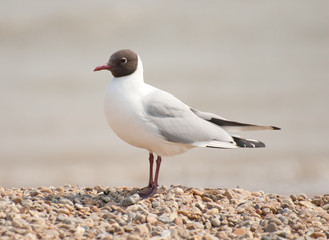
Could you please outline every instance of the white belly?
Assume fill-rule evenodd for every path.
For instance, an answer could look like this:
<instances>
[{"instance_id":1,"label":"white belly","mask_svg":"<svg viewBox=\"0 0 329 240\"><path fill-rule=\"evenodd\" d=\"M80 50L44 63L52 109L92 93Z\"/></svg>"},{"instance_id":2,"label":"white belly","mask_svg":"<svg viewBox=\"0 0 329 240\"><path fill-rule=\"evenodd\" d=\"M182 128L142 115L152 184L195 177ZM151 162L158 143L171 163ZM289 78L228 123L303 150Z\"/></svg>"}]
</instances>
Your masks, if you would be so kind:
<instances>
[{"instance_id":1,"label":"white belly","mask_svg":"<svg viewBox=\"0 0 329 240\"><path fill-rule=\"evenodd\" d=\"M185 144L172 143L165 140L159 133L156 127L146 120L144 111L139 93L135 93L125 94L124 89L123 90L119 88L111 86L111 82L106 90L105 101L105 113L109 124L115 133L124 141L134 146L148 150L162 156L176 155L177 154L182 153L193 147L193 146Z\"/></svg>"}]
</instances>

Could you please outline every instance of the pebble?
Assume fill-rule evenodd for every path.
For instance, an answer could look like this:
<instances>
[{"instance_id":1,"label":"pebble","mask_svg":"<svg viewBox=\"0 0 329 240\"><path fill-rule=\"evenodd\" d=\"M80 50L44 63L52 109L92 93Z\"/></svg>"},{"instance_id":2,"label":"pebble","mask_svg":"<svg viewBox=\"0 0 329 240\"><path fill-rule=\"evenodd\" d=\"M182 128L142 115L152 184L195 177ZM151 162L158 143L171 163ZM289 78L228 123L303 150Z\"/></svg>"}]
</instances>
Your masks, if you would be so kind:
<instances>
[{"instance_id":1,"label":"pebble","mask_svg":"<svg viewBox=\"0 0 329 240\"><path fill-rule=\"evenodd\" d=\"M261 239L262 240L273 240L273 237L270 235L263 235Z\"/></svg>"},{"instance_id":2,"label":"pebble","mask_svg":"<svg viewBox=\"0 0 329 240\"><path fill-rule=\"evenodd\" d=\"M298 196L298 200L303 200L307 199L307 195L305 194L301 194Z\"/></svg>"},{"instance_id":3,"label":"pebble","mask_svg":"<svg viewBox=\"0 0 329 240\"><path fill-rule=\"evenodd\" d=\"M16 204L18 204L22 202L24 200L20 197L16 197L18 198L14 198L12 201Z\"/></svg>"},{"instance_id":4,"label":"pebble","mask_svg":"<svg viewBox=\"0 0 329 240\"><path fill-rule=\"evenodd\" d=\"M216 208L220 211L224 210L223 209L223 207L217 203L212 202L208 202L207 201L206 206L208 209Z\"/></svg>"},{"instance_id":5,"label":"pebble","mask_svg":"<svg viewBox=\"0 0 329 240\"><path fill-rule=\"evenodd\" d=\"M197 189L192 189L192 192L194 195L203 196L204 192L204 191Z\"/></svg>"},{"instance_id":6,"label":"pebble","mask_svg":"<svg viewBox=\"0 0 329 240\"><path fill-rule=\"evenodd\" d=\"M256 197L261 197L263 194L260 192L253 192L252 191L251 196Z\"/></svg>"},{"instance_id":7,"label":"pebble","mask_svg":"<svg viewBox=\"0 0 329 240\"><path fill-rule=\"evenodd\" d=\"M175 187L175 193L178 195L180 195L184 193L184 190L181 188L177 187L176 189Z\"/></svg>"},{"instance_id":8,"label":"pebble","mask_svg":"<svg viewBox=\"0 0 329 240\"><path fill-rule=\"evenodd\" d=\"M182 226L183 224L183 219L181 217L177 217L174 219L174 223L179 226Z\"/></svg>"},{"instance_id":9,"label":"pebble","mask_svg":"<svg viewBox=\"0 0 329 240\"><path fill-rule=\"evenodd\" d=\"M278 229L277 225L273 222L269 223L265 228L265 232L274 232L278 230Z\"/></svg>"},{"instance_id":10,"label":"pebble","mask_svg":"<svg viewBox=\"0 0 329 240\"><path fill-rule=\"evenodd\" d=\"M60 202L58 203L67 204L71 206L73 206L74 205L72 201L68 199L64 198L60 198L59 201Z\"/></svg>"},{"instance_id":11,"label":"pebble","mask_svg":"<svg viewBox=\"0 0 329 240\"><path fill-rule=\"evenodd\" d=\"M100 197L103 202L107 203L111 201L111 198L105 195L101 195L101 197Z\"/></svg>"},{"instance_id":12,"label":"pebble","mask_svg":"<svg viewBox=\"0 0 329 240\"><path fill-rule=\"evenodd\" d=\"M218 240L218 237L216 237L208 233L206 234L202 237L202 240Z\"/></svg>"},{"instance_id":13,"label":"pebble","mask_svg":"<svg viewBox=\"0 0 329 240\"><path fill-rule=\"evenodd\" d=\"M210 221L212 226L215 227L219 227L221 225L221 221L217 218L211 218Z\"/></svg>"},{"instance_id":14,"label":"pebble","mask_svg":"<svg viewBox=\"0 0 329 240\"><path fill-rule=\"evenodd\" d=\"M38 190L43 193L46 193L51 194L52 192L49 188L42 186L37 188L39 189Z\"/></svg>"},{"instance_id":15,"label":"pebble","mask_svg":"<svg viewBox=\"0 0 329 240\"><path fill-rule=\"evenodd\" d=\"M142 225L137 225L135 229L135 232L141 237L146 237L149 232L149 230L146 225L147 224L140 224Z\"/></svg>"},{"instance_id":16,"label":"pebble","mask_svg":"<svg viewBox=\"0 0 329 240\"><path fill-rule=\"evenodd\" d=\"M145 223L146 221L146 216L145 215L141 213L137 213L135 217L135 221L141 223Z\"/></svg>"},{"instance_id":17,"label":"pebble","mask_svg":"<svg viewBox=\"0 0 329 240\"><path fill-rule=\"evenodd\" d=\"M134 228L130 225L128 226L123 226L124 231L129 233L132 232L133 232Z\"/></svg>"},{"instance_id":18,"label":"pebble","mask_svg":"<svg viewBox=\"0 0 329 240\"><path fill-rule=\"evenodd\" d=\"M228 237L226 233L224 232L218 232L216 235L217 238L222 239L228 239Z\"/></svg>"},{"instance_id":19,"label":"pebble","mask_svg":"<svg viewBox=\"0 0 329 240\"><path fill-rule=\"evenodd\" d=\"M272 213L271 209L268 207L264 207L261 212L263 214L261 215L266 215Z\"/></svg>"},{"instance_id":20,"label":"pebble","mask_svg":"<svg viewBox=\"0 0 329 240\"><path fill-rule=\"evenodd\" d=\"M158 220L164 223L171 223L173 222L175 218L173 218L169 215L165 213L163 214L162 215L158 217Z\"/></svg>"},{"instance_id":21,"label":"pebble","mask_svg":"<svg viewBox=\"0 0 329 240\"><path fill-rule=\"evenodd\" d=\"M209 210L205 213L207 214L210 215L215 215L219 213L219 210L217 208L213 208Z\"/></svg>"},{"instance_id":22,"label":"pebble","mask_svg":"<svg viewBox=\"0 0 329 240\"><path fill-rule=\"evenodd\" d=\"M74 234L75 238L81 238L85 232L85 228L84 228L80 226L79 225L76 229Z\"/></svg>"},{"instance_id":23,"label":"pebble","mask_svg":"<svg viewBox=\"0 0 329 240\"><path fill-rule=\"evenodd\" d=\"M155 208L161 207L159 206L161 205L159 201L153 201L152 203L152 207Z\"/></svg>"},{"instance_id":24,"label":"pebble","mask_svg":"<svg viewBox=\"0 0 329 240\"><path fill-rule=\"evenodd\" d=\"M321 238L326 239L326 235L324 233L320 232L313 232L310 236L310 237L314 238L318 239L316 238Z\"/></svg>"},{"instance_id":25,"label":"pebble","mask_svg":"<svg viewBox=\"0 0 329 240\"><path fill-rule=\"evenodd\" d=\"M273 223L272 222L276 224L277 225L282 225L283 224L281 220L278 218L274 218L276 217L272 218L269 220L269 223Z\"/></svg>"},{"instance_id":26,"label":"pebble","mask_svg":"<svg viewBox=\"0 0 329 240\"><path fill-rule=\"evenodd\" d=\"M281 206L279 202L278 205L273 208L270 209L275 213L277 213L278 208L280 207L284 209L285 208L287 208L293 210L295 206L294 202L290 199L285 199L281 202Z\"/></svg>"},{"instance_id":27,"label":"pebble","mask_svg":"<svg viewBox=\"0 0 329 240\"><path fill-rule=\"evenodd\" d=\"M61 208L57 210L58 213L67 214L65 215L70 215L70 211L68 209L64 208Z\"/></svg>"},{"instance_id":28,"label":"pebble","mask_svg":"<svg viewBox=\"0 0 329 240\"><path fill-rule=\"evenodd\" d=\"M233 233L239 236L245 235L247 232L245 228L239 228L237 229L233 232Z\"/></svg>"},{"instance_id":29,"label":"pebble","mask_svg":"<svg viewBox=\"0 0 329 240\"><path fill-rule=\"evenodd\" d=\"M14 220L13 218L12 225L13 227L18 228L28 228L29 226L29 225L24 219L16 218Z\"/></svg>"},{"instance_id":30,"label":"pebble","mask_svg":"<svg viewBox=\"0 0 329 240\"><path fill-rule=\"evenodd\" d=\"M329 203L328 203L324 205L323 204L322 209L327 211L328 209L329 211Z\"/></svg>"},{"instance_id":31,"label":"pebble","mask_svg":"<svg viewBox=\"0 0 329 240\"><path fill-rule=\"evenodd\" d=\"M309 209L314 209L316 207L313 203L306 200L301 200L297 203L308 208Z\"/></svg>"},{"instance_id":32,"label":"pebble","mask_svg":"<svg viewBox=\"0 0 329 240\"><path fill-rule=\"evenodd\" d=\"M162 230L161 237L162 238L170 238L171 234L170 230L164 230L163 232Z\"/></svg>"},{"instance_id":33,"label":"pebble","mask_svg":"<svg viewBox=\"0 0 329 240\"><path fill-rule=\"evenodd\" d=\"M205 229L211 229L212 227L212 225L210 221L208 219L204 224Z\"/></svg>"},{"instance_id":34,"label":"pebble","mask_svg":"<svg viewBox=\"0 0 329 240\"><path fill-rule=\"evenodd\" d=\"M230 200L234 198L233 191L229 189L226 189L226 190L223 195L226 197L227 197L228 200Z\"/></svg>"},{"instance_id":35,"label":"pebble","mask_svg":"<svg viewBox=\"0 0 329 240\"><path fill-rule=\"evenodd\" d=\"M249 239L325 239L329 237L328 229L329 213L329 195L320 195L309 198L304 194L298 195L282 196L275 194L267 194L261 191L251 193L240 188L232 189L212 189L190 188L182 186L161 187L157 194L148 199L140 199L136 188L107 188L100 186L81 188L69 185L61 187L16 188L8 189L0 186L0 236L4 239L108 239L116 240L123 239L194 239L206 240L235 238Z\"/></svg>"},{"instance_id":36,"label":"pebble","mask_svg":"<svg viewBox=\"0 0 329 240\"><path fill-rule=\"evenodd\" d=\"M127 238L127 240L141 240L144 239L135 234L129 234ZM103 239L102 237L101 239Z\"/></svg>"},{"instance_id":37,"label":"pebble","mask_svg":"<svg viewBox=\"0 0 329 240\"><path fill-rule=\"evenodd\" d=\"M158 222L157 217L155 214L149 214L146 218L146 220L149 224L154 225Z\"/></svg>"},{"instance_id":38,"label":"pebble","mask_svg":"<svg viewBox=\"0 0 329 240\"><path fill-rule=\"evenodd\" d=\"M79 210L83 209L83 205L76 203L75 205L74 203L74 207L78 210Z\"/></svg>"},{"instance_id":39,"label":"pebble","mask_svg":"<svg viewBox=\"0 0 329 240\"><path fill-rule=\"evenodd\" d=\"M123 200L122 205L125 206L129 206L134 204L138 202L140 198L141 197L137 194L133 194L133 195L128 197Z\"/></svg>"}]
</instances>

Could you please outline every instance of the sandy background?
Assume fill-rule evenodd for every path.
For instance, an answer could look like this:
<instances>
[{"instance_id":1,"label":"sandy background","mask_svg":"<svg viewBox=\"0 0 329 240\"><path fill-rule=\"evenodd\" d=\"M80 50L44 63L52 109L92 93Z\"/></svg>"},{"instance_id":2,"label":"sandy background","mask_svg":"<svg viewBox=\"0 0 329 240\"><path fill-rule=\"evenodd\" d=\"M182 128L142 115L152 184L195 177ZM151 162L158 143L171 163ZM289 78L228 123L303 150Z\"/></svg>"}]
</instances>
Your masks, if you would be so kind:
<instances>
[{"instance_id":1,"label":"sandy background","mask_svg":"<svg viewBox=\"0 0 329 240\"><path fill-rule=\"evenodd\" d=\"M0 20L0 185L10 187L70 184L84 186L102 185L109 186L145 186L148 176L147 152L130 146L118 139L107 125L103 111L104 90L111 76L108 72L92 73L93 67L105 63L113 51L124 48L130 48L136 51L143 59L145 78L147 82L172 93L188 104L198 109L213 112L229 119L247 122L280 126L283 131L247 132L241 135L262 140L268 145L266 149L235 150L195 149L182 155L164 159L160 175L160 183L166 185L179 184L197 187L235 187L239 185L251 191L262 189L267 192L320 194L329 193L329 83L329 1L321 1L170 1L85 1L49 2L39 1L1 1Z\"/></svg>"}]
</instances>

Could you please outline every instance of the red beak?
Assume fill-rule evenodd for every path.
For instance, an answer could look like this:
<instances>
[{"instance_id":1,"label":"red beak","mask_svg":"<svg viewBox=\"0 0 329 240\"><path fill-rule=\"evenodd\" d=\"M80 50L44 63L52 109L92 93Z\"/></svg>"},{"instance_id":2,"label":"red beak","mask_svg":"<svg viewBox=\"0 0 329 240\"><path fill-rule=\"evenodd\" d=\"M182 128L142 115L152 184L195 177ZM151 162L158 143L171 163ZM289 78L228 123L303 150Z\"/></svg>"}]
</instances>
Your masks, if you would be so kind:
<instances>
[{"instance_id":1,"label":"red beak","mask_svg":"<svg viewBox=\"0 0 329 240\"><path fill-rule=\"evenodd\" d=\"M106 64L107 65L102 65L98 66L93 70L95 71L106 70L110 70L111 67L110 66Z\"/></svg>"}]
</instances>

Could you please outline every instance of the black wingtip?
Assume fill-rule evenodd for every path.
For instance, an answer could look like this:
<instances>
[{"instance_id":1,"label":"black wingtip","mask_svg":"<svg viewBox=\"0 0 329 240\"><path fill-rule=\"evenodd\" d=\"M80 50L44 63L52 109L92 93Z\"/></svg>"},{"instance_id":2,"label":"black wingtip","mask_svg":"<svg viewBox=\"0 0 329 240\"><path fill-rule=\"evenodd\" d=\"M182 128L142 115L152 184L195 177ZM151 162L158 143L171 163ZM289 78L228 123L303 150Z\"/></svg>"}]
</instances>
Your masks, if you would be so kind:
<instances>
[{"instance_id":1,"label":"black wingtip","mask_svg":"<svg viewBox=\"0 0 329 240\"><path fill-rule=\"evenodd\" d=\"M237 145L238 146L242 148L261 148L265 147L265 144L263 142L256 140L249 139L245 139L233 136L232 137L233 139Z\"/></svg>"},{"instance_id":2,"label":"black wingtip","mask_svg":"<svg viewBox=\"0 0 329 240\"><path fill-rule=\"evenodd\" d=\"M281 130L281 128L275 126L271 126L273 130Z\"/></svg>"}]
</instances>

